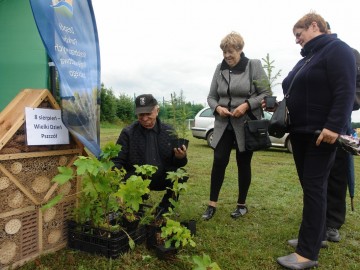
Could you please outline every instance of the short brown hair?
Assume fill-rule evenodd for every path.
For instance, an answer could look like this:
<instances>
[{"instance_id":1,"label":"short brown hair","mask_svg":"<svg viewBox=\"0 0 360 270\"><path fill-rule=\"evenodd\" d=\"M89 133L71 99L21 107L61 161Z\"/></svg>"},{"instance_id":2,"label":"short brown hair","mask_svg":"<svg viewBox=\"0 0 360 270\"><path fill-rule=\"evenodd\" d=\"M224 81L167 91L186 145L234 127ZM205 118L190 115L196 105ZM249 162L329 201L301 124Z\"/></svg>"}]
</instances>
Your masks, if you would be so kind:
<instances>
[{"instance_id":1,"label":"short brown hair","mask_svg":"<svg viewBox=\"0 0 360 270\"><path fill-rule=\"evenodd\" d=\"M245 43L242 37L239 33L233 31L229 34L227 35L221 40L220 47L223 51L225 49L228 47L232 47L236 49L238 51L243 49Z\"/></svg>"},{"instance_id":2,"label":"short brown hair","mask_svg":"<svg viewBox=\"0 0 360 270\"><path fill-rule=\"evenodd\" d=\"M308 29L313 22L316 22L319 29L321 33L327 33L327 26L326 22L323 17L318 14L314 12L311 12L305 15L300 19L296 22L293 28L293 32L298 28Z\"/></svg>"}]
</instances>

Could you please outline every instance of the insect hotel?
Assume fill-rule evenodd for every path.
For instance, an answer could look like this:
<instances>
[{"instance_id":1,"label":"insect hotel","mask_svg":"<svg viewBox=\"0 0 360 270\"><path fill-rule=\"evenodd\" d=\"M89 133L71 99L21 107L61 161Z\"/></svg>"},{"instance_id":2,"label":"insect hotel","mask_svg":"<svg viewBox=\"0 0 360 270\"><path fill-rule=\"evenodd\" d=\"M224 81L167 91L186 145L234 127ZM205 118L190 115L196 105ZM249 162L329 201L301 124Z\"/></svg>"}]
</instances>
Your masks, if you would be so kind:
<instances>
[{"instance_id":1,"label":"insect hotel","mask_svg":"<svg viewBox=\"0 0 360 270\"><path fill-rule=\"evenodd\" d=\"M76 202L76 194L79 183L73 182L59 186L50 180L58 173L57 166L71 166L77 157L84 154L84 146L70 134L68 134L68 144L40 145L29 145L27 135L25 108L36 108L53 110L60 110L59 106L49 91L45 89L24 89L14 99L0 114L0 270L18 266L45 253L56 251L66 246L67 240L67 231L66 222L72 214L72 209ZM60 203L44 211L40 208L59 193L65 195L65 199Z\"/></svg>"}]
</instances>

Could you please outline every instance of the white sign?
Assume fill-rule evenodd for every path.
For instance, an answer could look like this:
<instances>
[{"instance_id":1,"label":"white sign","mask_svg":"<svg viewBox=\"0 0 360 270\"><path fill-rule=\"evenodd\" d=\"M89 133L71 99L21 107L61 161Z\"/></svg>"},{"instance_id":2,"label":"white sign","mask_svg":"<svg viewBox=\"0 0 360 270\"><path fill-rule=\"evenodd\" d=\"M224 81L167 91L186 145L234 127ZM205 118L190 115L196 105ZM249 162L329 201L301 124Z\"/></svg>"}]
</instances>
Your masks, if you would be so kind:
<instances>
[{"instance_id":1,"label":"white sign","mask_svg":"<svg viewBox=\"0 0 360 270\"><path fill-rule=\"evenodd\" d=\"M69 132L63 123L61 117L61 110L53 109L34 108L26 107L25 110L26 123L27 145L50 145L65 144L69 144Z\"/></svg>"}]
</instances>

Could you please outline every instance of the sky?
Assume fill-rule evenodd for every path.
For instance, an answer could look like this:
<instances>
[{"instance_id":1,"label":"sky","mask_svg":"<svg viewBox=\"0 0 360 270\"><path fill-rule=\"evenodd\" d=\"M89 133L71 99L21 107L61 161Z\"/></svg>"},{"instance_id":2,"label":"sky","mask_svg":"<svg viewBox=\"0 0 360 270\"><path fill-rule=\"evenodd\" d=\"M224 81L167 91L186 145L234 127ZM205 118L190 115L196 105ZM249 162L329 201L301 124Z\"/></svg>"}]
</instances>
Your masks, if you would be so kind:
<instances>
[{"instance_id":1,"label":"sky","mask_svg":"<svg viewBox=\"0 0 360 270\"><path fill-rule=\"evenodd\" d=\"M170 101L170 93L183 91L186 101L207 106L206 100L216 65L222 61L222 52L219 46L222 38L232 31L236 31L243 36L245 43L243 51L249 59L263 59L268 54L273 61L274 72L280 71L281 75L277 81L280 84L274 87L273 91L280 101L283 97L281 83L292 68L301 58L299 45L295 44L292 27L306 13L314 11L324 17L330 24L332 32L352 47L360 51L360 24L357 0L304 0L300 1L280 0L173 0L139 0L135 1L123 0L92 0L99 38L101 66L101 82L116 95L125 94L132 97L145 93L151 93L160 101ZM352 122L360 122L360 110L352 113Z\"/></svg>"}]
</instances>

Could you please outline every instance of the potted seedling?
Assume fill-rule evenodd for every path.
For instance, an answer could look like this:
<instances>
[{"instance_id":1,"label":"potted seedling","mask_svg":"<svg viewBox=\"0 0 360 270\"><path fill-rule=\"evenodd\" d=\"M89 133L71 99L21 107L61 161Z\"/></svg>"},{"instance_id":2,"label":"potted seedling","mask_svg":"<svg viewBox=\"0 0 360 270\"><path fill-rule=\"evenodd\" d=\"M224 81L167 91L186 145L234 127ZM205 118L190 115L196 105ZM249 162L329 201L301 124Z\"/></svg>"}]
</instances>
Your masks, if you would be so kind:
<instances>
[{"instance_id":1,"label":"potted seedling","mask_svg":"<svg viewBox=\"0 0 360 270\"><path fill-rule=\"evenodd\" d=\"M176 171L168 172L167 179L171 181L172 181L172 191L174 192L175 198L171 198L170 201L173 207L169 209L168 208L169 212L164 216L175 218L179 216L176 212L180 207L180 202L177 198L182 194L186 193L188 189L188 185L186 181L183 180L189 177L189 174L182 168L180 168ZM182 221L180 221L180 224L190 230L192 236L196 235L196 220L192 219L188 220Z\"/></svg>"},{"instance_id":2,"label":"potted seedling","mask_svg":"<svg viewBox=\"0 0 360 270\"><path fill-rule=\"evenodd\" d=\"M122 214L122 220L124 227L130 228L139 223L140 219L143 215L143 197L150 193L149 185L151 180L149 180L152 174L156 172L157 168L156 166L148 165L134 165L136 175L131 176L124 182L120 183L119 190L113 195L118 199L120 211ZM124 222L126 225L125 227Z\"/></svg>"},{"instance_id":3,"label":"potted seedling","mask_svg":"<svg viewBox=\"0 0 360 270\"><path fill-rule=\"evenodd\" d=\"M172 205L173 206L166 210L168 211L160 217L155 218L152 224L152 234L148 238L151 244L147 246L155 249L158 258L163 259L169 259L174 257L180 247L184 247L189 244L189 245L194 247L195 243L192 238L195 234L196 228L195 221L187 222L181 222L176 220L177 218L176 210L179 206L178 196L187 191L188 187L187 183L183 180L188 177L188 173L182 168L167 173L167 179L172 182L172 190L175 196L169 200Z\"/></svg>"},{"instance_id":4,"label":"potted seedling","mask_svg":"<svg viewBox=\"0 0 360 270\"><path fill-rule=\"evenodd\" d=\"M154 205L151 209L146 209L144 216L141 220L141 224L145 224L147 228L147 234L146 245L148 249L152 249L159 245L163 243L163 239L161 237L161 229L166 223L166 219L176 215L173 209L177 207L178 203L177 198L180 193L184 192L187 188L187 184L182 182L181 180L189 176L184 169L180 168L174 172L167 172L167 178L169 181L173 181L173 185L172 189L174 192L174 198L170 198L169 200L173 207L169 207L168 209L165 209L166 213L164 215L163 211L164 209L158 207L158 205Z\"/></svg>"},{"instance_id":5,"label":"potted seedling","mask_svg":"<svg viewBox=\"0 0 360 270\"><path fill-rule=\"evenodd\" d=\"M123 223L124 220L133 221L137 218L142 200L142 196L149 193L148 185L150 181L142 178L142 176L134 176L124 182L126 170L114 168L114 163L110 160L117 155L121 148L120 145L109 143L104 147L99 159L93 156L79 156L74 163L76 170L66 167L59 167L59 174L52 179L60 185L80 176L82 188L79 194L78 204L74 212L75 219L68 222L69 227L68 239L69 247L94 253L98 253L110 257L116 257L121 253L135 246L132 238L136 237L136 230L126 228ZM62 199L59 195L43 207L48 208L60 201Z\"/></svg>"},{"instance_id":6,"label":"potted seedling","mask_svg":"<svg viewBox=\"0 0 360 270\"><path fill-rule=\"evenodd\" d=\"M151 207L144 209L144 214L141 220L140 221L140 225L144 225L146 228L146 246L148 250L153 249L162 242L161 235L160 237L161 231L161 227L165 225L165 218L162 213L161 208L158 207L158 204L156 204Z\"/></svg>"},{"instance_id":7,"label":"potted seedling","mask_svg":"<svg viewBox=\"0 0 360 270\"><path fill-rule=\"evenodd\" d=\"M168 172L167 179L171 181L172 181L173 185L172 189L175 195L175 198L171 198L170 201L173 207L167 210L169 210L169 212L164 216L171 217L177 217L176 210L180 207L180 203L177 198L178 198L180 194L186 193L188 189L188 185L184 180L186 177L187 179L189 175L183 168L179 168L177 171L173 172ZM189 229L192 235L196 235L196 222L193 218L189 220L182 221L179 223Z\"/></svg>"},{"instance_id":8,"label":"potted seedling","mask_svg":"<svg viewBox=\"0 0 360 270\"><path fill-rule=\"evenodd\" d=\"M155 247L157 257L160 259L167 260L173 258L177 253L178 248L183 247L189 245L194 248L196 245L192 238L191 231L179 222L166 217L166 224L161 229L161 238L163 239L163 243Z\"/></svg>"},{"instance_id":9,"label":"potted seedling","mask_svg":"<svg viewBox=\"0 0 360 270\"><path fill-rule=\"evenodd\" d=\"M275 60L270 60L270 57L268 52L266 56L267 57L263 58L262 57L263 64L264 62L263 67L266 73L266 77L263 78L259 80L255 80L254 82L255 86L269 89L271 95L264 98L267 110L273 110L276 106L276 96L273 96L273 88L281 83L276 82L277 80L281 75L281 70L278 70L274 75L274 68L275 68L274 64Z\"/></svg>"},{"instance_id":10,"label":"potted seedling","mask_svg":"<svg viewBox=\"0 0 360 270\"><path fill-rule=\"evenodd\" d=\"M167 172L167 176L166 179L172 182L172 188L168 188L173 191L174 197L169 199L169 200L172 205L172 207L168 209L167 208L168 212L166 215L168 217L172 216L176 216L176 213L173 211L176 210L179 206L178 196L179 197L181 193L182 194L188 191L188 185L185 180L189 177L189 174L183 168L179 168L175 171L171 171Z\"/></svg>"}]
</instances>

